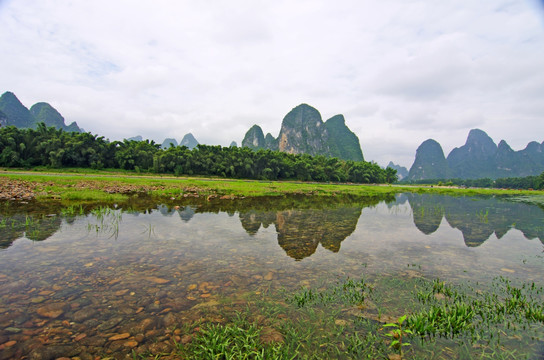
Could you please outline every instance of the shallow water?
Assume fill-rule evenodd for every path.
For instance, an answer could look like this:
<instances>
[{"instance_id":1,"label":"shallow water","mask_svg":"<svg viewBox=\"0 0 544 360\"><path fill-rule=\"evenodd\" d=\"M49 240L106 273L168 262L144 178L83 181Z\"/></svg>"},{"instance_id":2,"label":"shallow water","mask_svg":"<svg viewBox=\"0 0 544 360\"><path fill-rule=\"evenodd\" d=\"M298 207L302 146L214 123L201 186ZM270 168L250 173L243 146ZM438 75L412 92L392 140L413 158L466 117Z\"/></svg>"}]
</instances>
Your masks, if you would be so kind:
<instances>
[{"instance_id":1,"label":"shallow water","mask_svg":"<svg viewBox=\"0 0 544 360\"><path fill-rule=\"evenodd\" d=\"M486 284L498 276L543 285L544 261L544 211L538 207L495 199L404 194L385 200L323 202L307 198L276 200L154 205L134 203L109 207L75 206L66 211L21 206L5 205L0 213L0 329L0 358L54 358L62 356L89 358L93 355L122 357L121 354L168 351L168 345L183 338L183 326L200 320L221 322L221 308L243 306L253 294L274 298L304 287L319 286L345 277L377 279L438 278L451 282L471 281Z\"/></svg>"}]
</instances>

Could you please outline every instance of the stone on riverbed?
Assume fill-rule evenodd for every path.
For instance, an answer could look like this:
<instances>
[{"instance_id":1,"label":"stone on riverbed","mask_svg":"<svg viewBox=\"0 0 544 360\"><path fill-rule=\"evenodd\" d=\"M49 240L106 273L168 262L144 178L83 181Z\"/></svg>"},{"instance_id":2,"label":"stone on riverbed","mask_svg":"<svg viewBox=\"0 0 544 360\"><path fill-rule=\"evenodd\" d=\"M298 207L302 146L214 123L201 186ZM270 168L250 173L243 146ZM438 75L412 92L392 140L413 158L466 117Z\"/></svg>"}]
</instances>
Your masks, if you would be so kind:
<instances>
[{"instance_id":1,"label":"stone on riverbed","mask_svg":"<svg viewBox=\"0 0 544 360\"><path fill-rule=\"evenodd\" d=\"M37 309L37 312L40 316L53 319L57 318L64 313L65 309L67 306L67 304L63 302L59 302L57 303L53 303L45 305Z\"/></svg>"}]
</instances>

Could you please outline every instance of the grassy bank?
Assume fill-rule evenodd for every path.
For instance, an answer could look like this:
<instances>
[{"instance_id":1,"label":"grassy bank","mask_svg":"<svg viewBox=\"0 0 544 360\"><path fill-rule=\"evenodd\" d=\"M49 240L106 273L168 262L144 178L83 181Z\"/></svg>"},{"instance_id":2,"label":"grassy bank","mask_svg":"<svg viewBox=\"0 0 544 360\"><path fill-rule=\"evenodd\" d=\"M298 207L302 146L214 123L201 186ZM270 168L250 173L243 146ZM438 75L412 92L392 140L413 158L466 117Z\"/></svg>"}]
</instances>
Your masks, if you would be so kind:
<instances>
[{"instance_id":1,"label":"grassy bank","mask_svg":"<svg viewBox=\"0 0 544 360\"><path fill-rule=\"evenodd\" d=\"M254 197L296 195L369 197L406 192L417 193L431 193L453 195L523 196L531 198L544 195L544 191L529 191L490 189L468 189L449 187L341 184L286 181L262 181L250 180L186 177L179 177L98 171L89 172L87 168L83 173L66 172L0 171L0 181L22 181L32 188L37 200L118 201L135 194L144 194L157 197L178 197L183 196L204 197Z\"/></svg>"}]
</instances>

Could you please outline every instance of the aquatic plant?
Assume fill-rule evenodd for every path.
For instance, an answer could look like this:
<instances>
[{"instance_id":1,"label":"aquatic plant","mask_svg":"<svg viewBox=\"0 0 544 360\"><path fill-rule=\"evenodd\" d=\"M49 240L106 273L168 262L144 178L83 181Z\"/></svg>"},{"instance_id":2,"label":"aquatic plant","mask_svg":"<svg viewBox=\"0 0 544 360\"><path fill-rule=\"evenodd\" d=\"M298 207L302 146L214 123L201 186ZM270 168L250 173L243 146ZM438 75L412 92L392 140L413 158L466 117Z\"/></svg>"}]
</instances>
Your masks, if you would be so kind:
<instances>
[{"instance_id":1,"label":"aquatic plant","mask_svg":"<svg viewBox=\"0 0 544 360\"><path fill-rule=\"evenodd\" d=\"M245 317L238 314L232 322L225 325L208 323L201 326L190 343L185 345L180 343L176 344L178 350L185 358L200 359L252 359L256 360L265 359L295 359L298 355L298 350L285 345L279 342L272 342L268 344L263 344L261 337L263 329L252 323Z\"/></svg>"},{"instance_id":2,"label":"aquatic plant","mask_svg":"<svg viewBox=\"0 0 544 360\"><path fill-rule=\"evenodd\" d=\"M544 290L533 283L525 283L518 287L514 286L509 279L500 276L492 283L492 291L487 292L477 291L469 287L462 289L447 284L437 279L424 285L425 289L417 292L417 299L428 307L423 310L409 315L406 322L408 327L417 335L428 338L440 337L454 339L467 334L471 344L485 338L495 338L499 343L501 335L507 331L526 330L530 324L544 324L544 308L541 295Z\"/></svg>"},{"instance_id":3,"label":"aquatic plant","mask_svg":"<svg viewBox=\"0 0 544 360\"><path fill-rule=\"evenodd\" d=\"M60 214L65 217L69 216L84 215L84 209L82 204L76 205L73 204L63 208L60 210Z\"/></svg>"},{"instance_id":4,"label":"aquatic plant","mask_svg":"<svg viewBox=\"0 0 544 360\"><path fill-rule=\"evenodd\" d=\"M498 348L502 348L503 339L520 336L520 332L535 339L541 338L544 322L544 305L542 301L543 289L534 283L523 283L519 286L514 286L510 280L500 277L494 280L490 290L474 288L469 284L455 286L439 279L429 280L418 278L403 282L406 288L414 288L412 300L407 299L405 305L406 313L378 328L370 326L372 322L362 311L352 327L343 329L347 333L336 338L336 342L341 342L343 348L359 356L363 351L357 347L367 343L369 336L373 337L373 345L382 347L387 343L389 348L397 351L399 356L404 357L404 349L417 343L418 352L433 351L435 342L445 340L454 341L461 348L466 344L471 347L468 358L472 358L475 352L473 346L477 346L483 349L480 358L495 358ZM376 289L381 284L394 288L401 283L389 278L385 283L376 282L370 287L364 279L357 281L347 279L333 286L320 290L306 287L291 295L287 300L308 314L310 322L316 322L319 316L330 316L340 324L344 324L345 320L338 320L337 316L343 313L342 307L356 305L360 309L365 309L363 302L367 299L376 303L382 300L384 289ZM387 319L378 304L375 319ZM507 349L504 354L515 354L515 349ZM516 358L504 355L498 358ZM316 306L323 310L318 312Z\"/></svg>"},{"instance_id":5,"label":"aquatic plant","mask_svg":"<svg viewBox=\"0 0 544 360\"><path fill-rule=\"evenodd\" d=\"M404 315L398 318L396 322L386 324L382 327L387 328L388 326L392 330L385 335L391 338L390 347L398 350L401 360L404 354L403 347L411 346L410 342L405 342L406 337L413 334L412 330L408 329L403 325L406 319L407 315Z\"/></svg>"},{"instance_id":6,"label":"aquatic plant","mask_svg":"<svg viewBox=\"0 0 544 360\"><path fill-rule=\"evenodd\" d=\"M141 233L143 234L147 234L149 239L151 239L152 235L155 236L155 226L150 223L149 226L144 226L145 230Z\"/></svg>"},{"instance_id":7,"label":"aquatic plant","mask_svg":"<svg viewBox=\"0 0 544 360\"><path fill-rule=\"evenodd\" d=\"M299 307L318 304L325 305L340 301L346 304L353 305L362 305L370 293L372 293L372 287L362 278L358 281L349 278L324 291L316 291L309 288L304 288L290 296L287 301L295 304Z\"/></svg>"},{"instance_id":8,"label":"aquatic plant","mask_svg":"<svg viewBox=\"0 0 544 360\"><path fill-rule=\"evenodd\" d=\"M484 210L480 210L477 214L479 221L483 223L488 223L488 221L489 209L485 209L485 212Z\"/></svg>"},{"instance_id":9,"label":"aquatic plant","mask_svg":"<svg viewBox=\"0 0 544 360\"><path fill-rule=\"evenodd\" d=\"M110 233L110 237L118 238L119 232L120 223L122 219L122 210L115 210L105 206L101 206L91 211L91 215L95 217L98 223L88 222L87 229L89 232L93 230L97 233Z\"/></svg>"}]
</instances>

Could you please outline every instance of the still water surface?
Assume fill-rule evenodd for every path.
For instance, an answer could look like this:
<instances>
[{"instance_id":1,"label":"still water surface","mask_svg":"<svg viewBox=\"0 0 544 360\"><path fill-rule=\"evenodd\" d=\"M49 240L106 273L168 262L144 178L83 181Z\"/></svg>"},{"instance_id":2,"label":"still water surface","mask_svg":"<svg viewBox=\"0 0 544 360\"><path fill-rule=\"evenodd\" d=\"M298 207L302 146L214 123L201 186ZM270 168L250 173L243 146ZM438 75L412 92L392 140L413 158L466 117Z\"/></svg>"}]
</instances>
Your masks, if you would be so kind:
<instances>
[{"instance_id":1,"label":"still water surface","mask_svg":"<svg viewBox=\"0 0 544 360\"><path fill-rule=\"evenodd\" d=\"M123 357L119 354L168 351L169 344L183 339L183 326L200 320L221 322L221 308L241 306L253 295L278 298L303 287L317 287L340 278L385 278L405 279L417 277L455 282L471 281L485 284L498 276L544 285L544 211L537 207L498 199L404 194L386 200L322 202L308 198L280 200L154 205L136 203L115 207L75 206L62 212L4 205L0 215L0 358L53 358L64 356L91 358L96 355ZM401 315L403 311L391 310L391 316Z\"/></svg>"}]
</instances>

